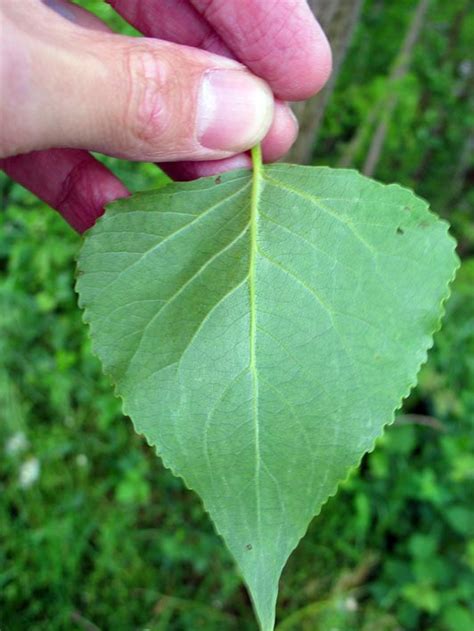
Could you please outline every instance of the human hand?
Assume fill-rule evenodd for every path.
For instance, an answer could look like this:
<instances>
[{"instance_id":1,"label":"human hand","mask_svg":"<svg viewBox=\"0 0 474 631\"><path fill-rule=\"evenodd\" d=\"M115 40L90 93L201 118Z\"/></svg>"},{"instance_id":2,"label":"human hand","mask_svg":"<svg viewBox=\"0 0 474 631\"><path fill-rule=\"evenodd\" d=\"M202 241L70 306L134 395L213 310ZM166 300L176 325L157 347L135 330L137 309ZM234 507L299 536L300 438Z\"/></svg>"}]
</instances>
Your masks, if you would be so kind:
<instances>
[{"instance_id":1,"label":"human hand","mask_svg":"<svg viewBox=\"0 0 474 631\"><path fill-rule=\"evenodd\" d=\"M82 232L93 224L107 203L129 193L116 177L87 152L94 151L130 160L158 162L174 179L191 179L249 165L247 150L261 141L265 161L275 161L287 151L297 135L297 124L285 100L306 99L322 87L330 74L331 58L329 44L304 0L109 0L116 10L147 37L135 38L112 34L107 26L87 11L65 0L0 0L1 33L0 91L0 165L5 172L60 212L73 227Z\"/></svg>"}]
</instances>

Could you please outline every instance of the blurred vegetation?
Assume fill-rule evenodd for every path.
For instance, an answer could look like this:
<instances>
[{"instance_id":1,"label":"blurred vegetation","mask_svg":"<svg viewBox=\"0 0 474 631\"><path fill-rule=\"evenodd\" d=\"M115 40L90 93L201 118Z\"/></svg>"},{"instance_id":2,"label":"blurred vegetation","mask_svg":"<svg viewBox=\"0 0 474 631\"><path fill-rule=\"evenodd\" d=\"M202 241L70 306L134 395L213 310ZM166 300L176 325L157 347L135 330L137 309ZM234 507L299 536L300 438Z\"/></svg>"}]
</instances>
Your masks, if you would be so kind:
<instances>
[{"instance_id":1,"label":"blurred vegetation","mask_svg":"<svg viewBox=\"0 0 474 631\"><path fill-rule=\"evenodd\" d=\"M393 3L366 1L362 18L330 103L315 151L314 162L363 166L373 134L391 96L398 96L375 173L379 179L410 185L450 221L463 259L443 325L417 386L397 420L315 520L284 572L279 603L280 631L393 631L398 630L471 631L474 627L474 196L472 77L469 43L474 41L474 15L468 2L433 0L407 73L394 83L388 79L414 8L409 0ZM73 290L74 262L81 241L59 217L22 188L1 177L0 256L0 629L7 630L115 629L241 631L256 629L249 602L224 546L214 532L199 500L168 472L120 413L120 406L92 353ZM163 180L153 165L133 165L106 160L133 190L155 187ZM89 5L106 17L112 15L109 8L90 0Z\"/></svg>"}]
</instances>

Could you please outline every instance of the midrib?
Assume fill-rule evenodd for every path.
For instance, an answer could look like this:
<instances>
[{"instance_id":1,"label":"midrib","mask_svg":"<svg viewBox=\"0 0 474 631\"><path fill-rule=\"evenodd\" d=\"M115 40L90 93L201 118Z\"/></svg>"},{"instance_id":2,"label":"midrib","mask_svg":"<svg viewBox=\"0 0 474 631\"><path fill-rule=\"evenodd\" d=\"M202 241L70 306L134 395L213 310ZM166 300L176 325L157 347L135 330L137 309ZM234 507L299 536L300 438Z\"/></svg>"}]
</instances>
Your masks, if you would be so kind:
<instances>
[{"instance_id":1,"label":"midrib","mask_svg":"<svg viewBox=\"0 0 474 631\"><path fill-rule=\"evenodd\" d=\"M250 218L250 244L249 277L250 327L250 360L249 369L252 377L253 401L253 414L255 441L255 486L258 539L260 543L261 534L260 476L261 465L260 450L259 403L259 392L258 375L256 359L256 267L258 228L258 208L262 187L262 159L260 145L252 148L253 174L253 183L251 195Z\"/></svg>"}]
</instances>

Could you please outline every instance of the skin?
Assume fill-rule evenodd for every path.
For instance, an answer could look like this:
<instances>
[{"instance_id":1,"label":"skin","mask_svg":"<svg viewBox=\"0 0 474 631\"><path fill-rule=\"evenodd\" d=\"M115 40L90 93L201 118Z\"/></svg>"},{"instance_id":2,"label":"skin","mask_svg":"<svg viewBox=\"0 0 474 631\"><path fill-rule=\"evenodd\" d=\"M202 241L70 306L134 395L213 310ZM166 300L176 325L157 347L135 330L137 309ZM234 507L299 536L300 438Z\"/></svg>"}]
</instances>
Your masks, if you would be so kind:
<instances>
[{"instance_id":1,"label":"skin","mask_svg":"<svg viewBox=\"0 0 474 631\"><path fill-rule=\"evenodd\" d=\"M331 66L330 46L304 0L110 0L109 4L145 36L139 39L114 34L97 18L68 0L0 0L0 168L58 211L80 233L90 227L110 201L129 195L124 185L88 152L95 151L125 159L156 162L176 180L192 179L250 165L248 150L261 141L265 161L276 161L289 149L297 134L297 124L286 101L306 99L321 89L329 77Z\"/></svg>"}]
</instances>

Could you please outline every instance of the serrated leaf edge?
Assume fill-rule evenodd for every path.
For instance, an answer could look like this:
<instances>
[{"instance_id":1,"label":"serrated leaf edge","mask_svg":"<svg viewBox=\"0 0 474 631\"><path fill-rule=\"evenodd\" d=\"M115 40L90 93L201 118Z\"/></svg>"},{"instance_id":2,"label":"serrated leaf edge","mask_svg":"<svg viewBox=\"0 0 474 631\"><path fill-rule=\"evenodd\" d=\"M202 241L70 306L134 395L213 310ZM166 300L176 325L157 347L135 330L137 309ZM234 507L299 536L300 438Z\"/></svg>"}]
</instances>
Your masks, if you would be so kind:
<instances>
[{"instance_id":1,"label":"serrated leaf edge","mask_svg":"<svg viewBox=\"0 0 474 631\"><path fill-rule=\"evenodd\" d=\"M312 518L302 532L297 534L297 541L288 556L287 561L306 534L313 519L320 515L325 505L336 495L341 484L347 481L353 470L359 467L365 455L373 452L379 439L388 427L394 423L396 411L402 407L403 403L417 383L420 369L427 362L429 350L433 347L435 334L440 330L445 313L445 306L451 295L451 287L461 263L456 253L457 243L450 233L450 227L449 223L432 212L427 202L408 188L395 183L386 184L376 181L381 188L398 189L409 193L426 205L426 211L433 215L445 229L445 233L452 245L452 251L455 264L452 274L445 286L445 294L440 300L437 320L431 332L424 337L428 343L421 352L421 356L416 368L413 379L409 381L398 405L394 407L388 420L382 424L381 429L374 439L370 448L363 452L358 461L350 467L345 477L340 479L325 499L314 512ZM110 380L113 387L114 396L120 399L122 413L131 420L135 433L143 437L146 443L153 448L165 467L176 477L182 479L186 487L197 495L205 511L209 516L214 529L228 548L223 535L215 523L205 501L188 482L185 476L177 472L160 452L158 446L149 440L146 435L137 430L136 424L128 412L124 397L120 393L111 373L104 368L92 336L92 323L88 317L89 307L81 305L80 295L77 286L81 271L79 266L82 246L76 258L76 281L74 288L78 296L78 304L82 311L82 322L88 326L92 354L99 360L103 374ZM323 166L316 167L295 165L280 163L281 167L294 167L312 169L316 168L322 171L334 171L335 169ZM86 236L93 234L95 227L105 219L104 214L83 236L83 242ZM356 169L341 169L337 172L343 173L361 175ZM233 556L229 553L240 576L240 569ZM240 169L231 173L248 172L248 169ZM160 190L165 190L171 185L167 185ZM258 173L256 177L264 177ZM244 578L242 577L244 583L248 587ZM106 209L114 204L114 201Z\"/></svg>"}]
</instances>

